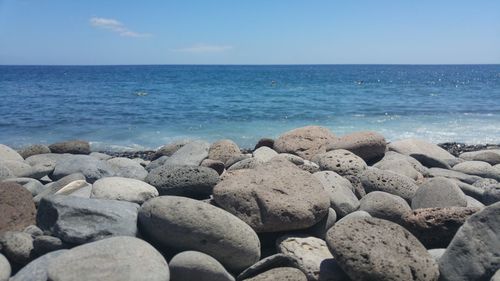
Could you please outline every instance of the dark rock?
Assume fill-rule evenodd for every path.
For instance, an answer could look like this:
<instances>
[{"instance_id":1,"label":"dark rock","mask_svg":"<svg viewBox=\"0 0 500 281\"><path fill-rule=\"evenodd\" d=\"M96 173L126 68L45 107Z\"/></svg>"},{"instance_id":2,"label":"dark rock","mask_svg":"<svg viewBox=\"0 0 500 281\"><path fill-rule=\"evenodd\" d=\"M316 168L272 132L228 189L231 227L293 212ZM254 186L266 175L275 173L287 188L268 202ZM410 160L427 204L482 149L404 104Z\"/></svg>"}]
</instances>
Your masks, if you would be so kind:
<instances>
[{"instance_id":1,"label":"dark rock","mask_svg":"<svg viewBox=\"0 0 500 281\"><path fill-rule=\"evenodd\" d=\"M112 166L105 161L97 160L97 159L87 155L71 155L73 156L58 161L51 176L52 180L58 180L68 175L76 173L80 173L84 175L86 179L89 183L93 183L97 180L104 177L114 176L115 172Z\"/></svg>"},{"instance_id":2,"label":"dark rock","mask_svg":"<svg viewBox=\"0 0 500 281\"><path fill-rule=\"evenodd\" d=\"M223 162L215 160L208 159L204 159L200 165L201 166L210 168L214 170L220 175L224 172L225 168L225 164Z\"/></svg>"},{"instance_id":3,"label":"dark rock","mask_svg":"<svg viewBox=\"0 0 500 281\"><path fill-rule=\"evenodd\" d=\"M31 193L25 188L17 183L9 182L0 182L0 233L7 231L19 230L20 231L26 227L35 223L36 208L33 202Z\"/></svg>"},{"instance_id":4,"label":"dark rock","mask_svg":"<svg viewBox=\"0 0 500 281\"><path fill-rule=\"evenodd\" d=\"M193 141L191 140L180 140L163 146L157 150L154 154L151 160L155 160L161 157L165 156L169 157L171 156L177 151L185 145Z\"/></svg>"},{"instance_id":5,"label":"dark rock","mask_svg":"<svg viewBox=\"0 0 500 281\"><path fill-rule=\"evenodd\" d=\"M193 251L185 251L178 254L171 259L169 265L171 276L171 280L196 280L219 281L235 281L234 277L229 273L226 270L217 260L212 257L201 252Z\"/></svg>"},{"instance_id":6,"label":"dark rock","mask_svg":"<svg viewBox=\"0 0 500 281\"><path fill-rule=\"evenodd\" d=\"M34 144L36 145L31 145L22 149L19 151L18 151L21 156L25 159L29 157L34 155L51 153L51 151L48 146L40 144Z\"/></svg>"},{"instance_id":7,"label":"dark rock","mask_svg":"<svg viewBox=\"0 0 500 281\"><path fill-rule=\"evenodd\" d=\"M73 141L68 141L56 143L49 145L49 148L52 153L56 153L63 154L61 153L80 154L90 154L90 146L88 142L86 141L79 140L75 140Z\"/></svg>"},{"instance_id":8,"label":"dark rock","mask_svg":"<svg viewBox=\"0 0 500 281\"><path fill-rule=\"evenodd\" d=\"M60 250L58 251L52 252L42 256L34 260L25 266L12 277L9 281L47 281L48 279L47 272L49 263L55 258L69 250Z\"/></svg>"},{"instance_id":9,"label":"dark rock","mask_svg":"<svg viewBox=\"0 0 500 281\"><path fill-rule=\"evenodd\" d=\"M485 190L481 201L486 205L490 205L500 201L500 184L496 184L494 185L488 186Z\"/></svg>"},{"instance_id":10,"label":"dark rock","mask_svg":"<svg viewBox=\"0 0 500 281\"><path fill-rule=\"evenodd\" d=\"M248 279L243 279L246 281L307 281L306 276L298 269L291 267L277 267L279 268L274 268L262 273L258 274L258 275Z\"/></svg>"},{"instance_id":11,"label":"dark rock","mask_svg":"<svg viewBox=\"0 0 500 281\"><path fill-rule=\"evenodd\" d=\"M0 235L0 241L2 252L9 261L14 264L19 265L25 265L30 262L32 258L33 244L33 240L32 236L26 233L17 231L7 231Z\"/></svg>"},{"instance_id":12,"label":"dark rock","mask_svg":"<svg viewBox=\"0 0 500 281\"><path fill-rule=\"evenodd\" d=\"M254 148L255 151L257 149L264 146L266 147L273 148L274 146L274 139L268 138L261 138L257 143Z\"/></svg>"},{"instance_id":13,"label":"dark rock","mask_svg":"<svg viewBox=\"0 0 500 281\"><path fill-rule=\"evenodd\" d=\"M381 159L384 155L386 150L386 146L387 142L383 136L375 132L367 131L361 132L355 132L344 136L340 138L334 142L328 145L327 151L338 149L344 149L352 152L363 159L366 162L372 163Z\"/></svg>"},{"instance_id":14,"label":"dark rock","mask_svg":"<svg viewBox=\"0 0 500 281\"><path fill-rule=\"evenodd\" d=\"M414 153L409 155L414 158L420 162L423 165L429 168L436 167L436 168L451 169L450 165L445 161L431 156L426 154L425 154Z\"/></svg>"},{"instance_id":15,"label":"dark rock","mask_svg":"<svg viewBox=\"0 0 500 281\"><path fill-rule=\"evenodd\" d=\"M204 141L193 141L186 144L181 148L177 150L174 154L172 154L170 158L165 161L164 165L191 165L198 166L202 161L208 157L208 152L210 144Z\"/></svg>"},{"instance_id":16,"label":"dark rock","mask_svg":"<svg viewBox=\"0 0 500 281\"><path fill-rule=\"evenodd\" d=\"M63 243L59 238L45 235L41 235L34 238L33 243L33 252L34 256L39 257L48 253L51 252L67 248L68 246Z\"/></svg>"}]
</instances>

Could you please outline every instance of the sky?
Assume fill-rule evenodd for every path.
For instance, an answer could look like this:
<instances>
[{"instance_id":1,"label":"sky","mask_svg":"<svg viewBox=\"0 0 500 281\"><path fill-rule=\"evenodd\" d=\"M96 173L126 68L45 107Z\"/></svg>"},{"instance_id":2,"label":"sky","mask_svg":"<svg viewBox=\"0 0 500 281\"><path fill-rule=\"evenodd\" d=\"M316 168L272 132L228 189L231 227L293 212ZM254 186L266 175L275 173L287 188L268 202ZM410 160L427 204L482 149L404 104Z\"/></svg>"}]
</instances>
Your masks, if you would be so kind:
<instances>
[{"instance_id":1,"label":"sky","mask_svg":"<svg viewBox=\"0 0 500 281\"><path fill-rule=\"evenodd\" d=\"M495 0L317 0L118 0L0 0L0 65L24 64L39 65L179 64L495 64L500 63L500 1Z\"/></svg>"}]
</instances>

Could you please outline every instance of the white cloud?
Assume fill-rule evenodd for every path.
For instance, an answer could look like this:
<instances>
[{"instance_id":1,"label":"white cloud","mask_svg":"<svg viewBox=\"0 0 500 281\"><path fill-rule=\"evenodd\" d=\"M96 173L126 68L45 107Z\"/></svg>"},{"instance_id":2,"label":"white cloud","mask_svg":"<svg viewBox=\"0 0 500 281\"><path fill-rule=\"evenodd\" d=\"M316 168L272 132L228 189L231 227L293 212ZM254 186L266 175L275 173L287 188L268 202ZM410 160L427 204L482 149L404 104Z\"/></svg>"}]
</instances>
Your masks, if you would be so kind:
<instances>
[{"instance_id":1,"label":"white cloud","mask_svg":"<svg viewBox=\"0 0 500 281\"><path fill-rule=\"evenodd\" d=\"M227 51L233 49L233 46L225 45L215 45L201 44L197 44L192 46L173 50L178 52L197 53L217 53Z\"/></svg>"},{"instance_id":2,"label":"white cloud","mask_svg":"<svg viewBox=\"0 0 500 281\"><path fill-rule=\"evenodd\" d=\"M119 34L120 36L129 37L147 37L151 35L146 33L141 33L135 32L127 28L125 25L118 21L114 19L92 17L89 21L92 27L103 28Z\"/></svg>"}]
</instances>

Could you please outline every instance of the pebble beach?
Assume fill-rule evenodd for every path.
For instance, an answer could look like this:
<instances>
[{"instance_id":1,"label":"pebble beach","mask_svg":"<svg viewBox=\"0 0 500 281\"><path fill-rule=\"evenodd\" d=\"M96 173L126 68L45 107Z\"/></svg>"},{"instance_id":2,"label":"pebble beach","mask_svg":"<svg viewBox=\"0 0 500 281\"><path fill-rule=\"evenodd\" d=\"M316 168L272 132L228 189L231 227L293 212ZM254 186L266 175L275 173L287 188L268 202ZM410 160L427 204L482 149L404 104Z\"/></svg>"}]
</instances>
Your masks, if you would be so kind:
<instances>
[{"instance_id":1,"label":"pebble beach","mask_svg":"<svg viewBox=\"0 0 500 281\"><path fill-rule=\"evenodd\" d=\"M155 150L132 152L92 151L88 141L76 140L26 146L16 150L6 145L0 145L0 281L133 280L280 281L432 280L437 281L500 280L500 149L496 144L467 146L459 143L436 144L417 138L403 138L389 142L384 135L374 131L360 131L340 135L325 127L311 125L286 131L275 138L262 138L250 148L243 148L229 138L215 141L180 140L166 144Z\"/></svg>"}]
</instances>

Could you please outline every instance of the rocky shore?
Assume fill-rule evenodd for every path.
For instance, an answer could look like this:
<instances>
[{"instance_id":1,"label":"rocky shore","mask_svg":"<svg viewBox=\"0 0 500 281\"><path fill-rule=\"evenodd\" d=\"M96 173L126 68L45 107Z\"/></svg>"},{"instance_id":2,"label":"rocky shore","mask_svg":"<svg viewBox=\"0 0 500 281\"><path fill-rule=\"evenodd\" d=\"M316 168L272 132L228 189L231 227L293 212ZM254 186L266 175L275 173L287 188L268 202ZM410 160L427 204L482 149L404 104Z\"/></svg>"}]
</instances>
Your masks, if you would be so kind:
<instances>
[{"instance_id":1,"label":"rocky shore","mask_svg":"<svg viewBox=\"0 0 500 281\"><path fill-rule=\"evenodd\" d=\"M262 139L251 149L243 150L231 140L221 140L213 143L197 140L167 144L157 150L121 154L92 152L87 141L68 141L49 145L34 145L17 151L5 145L0 146L0 281L133 280L192 280L223 281L246 280L256 281L273 280L303 281L320 280L346 281L369 280L500 280L500 148L493 146L467 146L459 144L433 144L417 139L408 139L387 143L383 136L375 132L358 132L339 137L325 127L307 126L287 132L275 139Z\"/></svg>"}]
</instances>

